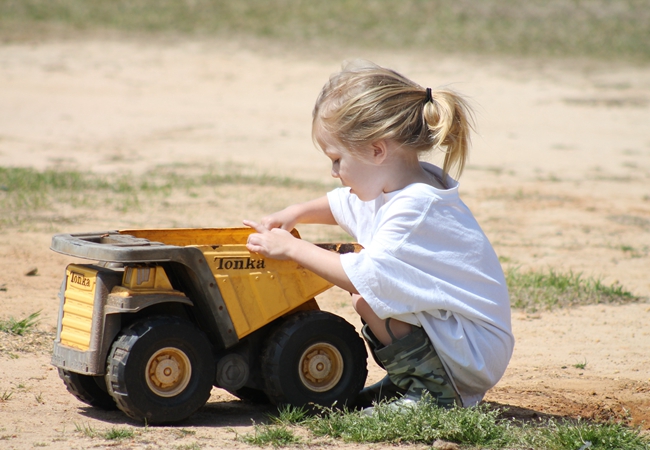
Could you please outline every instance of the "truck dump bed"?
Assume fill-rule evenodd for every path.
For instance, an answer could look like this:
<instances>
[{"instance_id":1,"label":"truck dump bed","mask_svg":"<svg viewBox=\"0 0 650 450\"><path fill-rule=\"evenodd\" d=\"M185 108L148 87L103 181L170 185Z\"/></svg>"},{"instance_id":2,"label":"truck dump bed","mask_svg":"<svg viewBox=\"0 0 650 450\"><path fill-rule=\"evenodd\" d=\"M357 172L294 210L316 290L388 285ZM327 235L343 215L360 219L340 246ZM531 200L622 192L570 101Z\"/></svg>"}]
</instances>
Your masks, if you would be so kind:
<instances>
[{"instance_id":1,"label":"truck dump bed","mask_svg":"<svg viewBox=\"0 0 650 450\"><path fill-rule=\"evenodd\" d=\"M220 333L226 347L281 316L298 308L317 309L317 304L312 301L315 296L330 288L332 284L292 261L271 260L249 252L245 245L248 236L254 231L249 228L216 228L182 229L139 229L55 235L52 240L52 250L69 255L103 262L120 263L127 265L172 263L183 266L193 275L194 285L186 295L202 310L212 315L217 323L231 323L230 329ZM343 253L353 251L359 247L354 244L318 244L327 249ZM186 286L174 286L180 290L185 290Z\"/></svg>"}]
</instances>

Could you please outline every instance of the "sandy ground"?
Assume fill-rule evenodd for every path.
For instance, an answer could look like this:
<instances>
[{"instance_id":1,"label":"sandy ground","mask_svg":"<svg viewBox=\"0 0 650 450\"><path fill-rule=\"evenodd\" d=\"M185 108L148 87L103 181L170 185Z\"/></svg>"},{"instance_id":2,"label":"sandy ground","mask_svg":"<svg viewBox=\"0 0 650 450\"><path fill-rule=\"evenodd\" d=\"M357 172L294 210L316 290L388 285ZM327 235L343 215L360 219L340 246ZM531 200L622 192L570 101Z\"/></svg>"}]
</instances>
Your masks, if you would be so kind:
<instances>
[{"instance_id":1,"label":"sandy ground","mask_svg":"<svg viewBox=\"0 0 650 450\"><path fill-rule=\"evenodd\" d=\"M264 46L253 47L218 41L161 41L92 39L76 41L0 45L0 166L60 167L109 174L131 173L135 177L161 164L181 169L232 166L251 172L330 182L327 159L314 150L310 139L310 111L319 89L344 58L361 56L394 68L431 87L449 85L468 95L476 108L478 128L470 164L461 181L461 191L507 266L580 272L609 284L617 281L637 295L650 297L650 130L650 68L593 63L496 60L418 54L350 53L315 55ZM235 436L251 431L251 420L262 421L269 409L242 403L216 388L207 406L178 427L142 428L118 412L102 412L85 406L69 395L49 361L50 337L56 322L56 294L67 259L48 250L52 233L135 227L186 226L238 226L243 217L255 218L308 194L265 193L214 189L185 204L169 199L141 210L106 213L100 208L62 208L37 221L0 229L0 318L22 318L41 309L40 334L24 339L0 334L0 448L247 448ZM517 347L506 376L485 398L521 417L581 417L602 420L612 418L650 429L650 302L621 306L593 306L534 314L512 311ZM358 324L344 292L332 288L319 299L321 306ZM135 438L117 443L83 433L80 429L102 431L135 426ZM384 376L371 360L369 383ZM304 232L306 238L319 236L317 229ZM36 266L37 276L24 275ZM358 446L334 443L347 449Z\"/></svg>"}]
</instances>

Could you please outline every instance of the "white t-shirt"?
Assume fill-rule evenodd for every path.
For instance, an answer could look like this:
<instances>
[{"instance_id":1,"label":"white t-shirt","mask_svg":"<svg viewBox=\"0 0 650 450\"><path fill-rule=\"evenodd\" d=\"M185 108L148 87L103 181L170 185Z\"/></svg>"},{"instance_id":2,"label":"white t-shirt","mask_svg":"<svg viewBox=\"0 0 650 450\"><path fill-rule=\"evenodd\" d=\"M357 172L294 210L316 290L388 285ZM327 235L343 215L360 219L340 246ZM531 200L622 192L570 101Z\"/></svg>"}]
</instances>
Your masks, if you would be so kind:
<instances>
[{"instance_id":1,"label":"white t-shirt","mask_svg":"<svg viewBox=\"0 0 650 450\"><path fill-rule=\"evenodd\" d=\"M329 205L337 223L365 248L360 252L340 255L343 268L354 286L380 318L394 318L424 328L455 384L465 406L477 404L488 390L495 385L504 373L514 348L508 292L502 269L494 250L469 209L459 198L457 181L447 177L448 190L441 190L422 183L411 184L401 190L381 195L373 201L363 202L347 188L340 188L328 193ZM441 168L422 162L424 169L441 177Z\"/></svg>"}]
</instances>

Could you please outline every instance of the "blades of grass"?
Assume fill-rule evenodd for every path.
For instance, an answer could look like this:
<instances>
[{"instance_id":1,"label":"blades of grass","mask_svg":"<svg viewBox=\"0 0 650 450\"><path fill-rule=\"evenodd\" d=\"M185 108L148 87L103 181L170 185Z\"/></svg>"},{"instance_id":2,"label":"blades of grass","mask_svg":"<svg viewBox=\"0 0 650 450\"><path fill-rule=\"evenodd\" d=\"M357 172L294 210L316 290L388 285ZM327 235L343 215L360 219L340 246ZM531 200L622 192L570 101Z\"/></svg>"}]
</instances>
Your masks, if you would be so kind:
<instances>
[{"instance_id":1,"label":"blades of grass","mask_svg":"<svg viewBox=\"0 0 650 450\"><path fill-rule=\"evenodd\" d=\"M40 310L31 314L27 317L21 320L17 320L11 316L8 320L2 321L0 319L0 331L22 336L32 330L38 322L41 311Z\"/></svg>"},{"instance_id":2,"label":"blades of grass","mask_svg":"<svg viewBox=\"0 0 650 450\"><path fill-rule=\"evenodd\" d=\"M238 436L238 439L248 444L259 446L273 446L274 448L283 447L300 443L301 439L292 432L294 431L283 425L261 425L255 424L253 433L248 433Z\"/></svg>"},{"instance_id":3,"label":"blades of grass","mask_svg":"<svg viewBox=\"0 0 650 450\"><path fill-rule=\"evenodd\" d=\"M400 444L421 444L430 445L436 441L456 443L463 448L505 449L526 448L533 450L612 450L617 449L650 450L650 437L643 435L639 429L630 428L613 422L599 423L550 419L544 422L524 423L502 418L503 412L486 404L475 407L443 409L426 399L411 408L394 408L388 403L380 403L371 417L358 411L330 408L321 408L320 413L305 417L299 416L301 423L296 426L306 428L316 437L328 437L361 444L377 443ZM298 411L290 408L281 408L278 417L268 425L255 425L254 433L238 437L242 441L253 445L280 447L300 442L287 424Z\"/></svg>"},{"instance_id":4,"label":"blades of grass","mask_svg":"<svg viewBox=\"0 0 650 450\"><path fill-rule=\"evenodd\" d=\"M431 443L437 440L453 442L463 445L472 445L492 448L506 445L511 440L509 436L510 423L498 420L499 410L491 410L485 405L472 408L460 408L444 409L436 406L434 402L425 400L410 408L392 408L389 404L381 403L375 407L375 413L370 416L357 412L326 409L319 415L306 422L309 429L317 436L328 436L341 439L348 442L367 443L387 442L392 443Z\"/></svg>"},{"instance_id":5,"label":"blades of grass","mask_svg":"<svg viewBox=\"0 0 650 450\"><path fill-rule=\"evenodd\" d=\"M306 408L302 407L298 407L290 405L283 405L278 408L278 416L270 415L269 418L271 421L279 425L290 425L301 424L305 422L308 418L309 414Z\"/></svg>"},{"instance_id":6,"label":"blades of grass","mask_svg":"<svg viewBox=\"0 0 650 450\"><path fill-rule=\"evenodd\" d=\"M103 435L105 439L110 440L117 440L128 439L133 438L135 433L133 429L125 428L112 428L107 431Z\"/></svg>"},{"instance_id":7,"label":"blades of grass","mask_svg":"<svg viewBox=\"0 0 650 450\"><path fill-rule=\"evenodd\" d=\"M94 438L99 436L99 432L92 427L92 425L88 424L79 424L75 422L75 427L76 431L90 438Z\"/></svg>"},{"instance_id":8,"label":"blades of grass","mask_svg":"<svg viewBox=\"0 0 650 450\"><path fill-rule=\"evenodd\" d=\"M550 421L543 426L537 428L536 433L528 435L529 439L535 437L537 442L537 448L544 448L550 450L574 450L582 448L592 450L617 450L621 449L632 450L650 450L650 440L647 436L643 436L638 429L629 428L617 423L593 423L579 420L575 422L564 422Z\"/></svg>"}]
</instances>

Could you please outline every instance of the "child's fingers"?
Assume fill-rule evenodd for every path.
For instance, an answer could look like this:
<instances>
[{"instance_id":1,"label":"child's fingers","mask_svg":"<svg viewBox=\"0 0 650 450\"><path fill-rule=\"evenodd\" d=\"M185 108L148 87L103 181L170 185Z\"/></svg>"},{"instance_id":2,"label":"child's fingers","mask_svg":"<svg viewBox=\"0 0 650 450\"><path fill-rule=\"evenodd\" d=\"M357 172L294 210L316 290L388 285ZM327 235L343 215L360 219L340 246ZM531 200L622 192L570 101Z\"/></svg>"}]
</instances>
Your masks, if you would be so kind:
<instances>
[{"instance_id":1,"label":"child's fingers","mask_svg":"<svg viewBox=\"0 0 650 450\"><path fill-rule=\"evenodd\" d=\"M262 253L264 249L263 244L263 236L258 233L252 233L248 238L246 244L247 249L251 252L256 253Z\"/></svg>"},{"instance_id":2,"label":"child's fingers","mask_svg":"<svg viewBox=\"0 0 650 450\"><path fill-rule=\"evenodd\" d=\"M269 216L262 218L261 223L264 226L268 229L276 228L281 226L281 223L278 221L272 216Z\"/></svg>"},{"instance_id":3,"label":"child's fingers","mask_svg":"<svg viewBox=\"0 0 650 450\"><path fill-rule=\"evenodd\" d=\"M268 228L263 225L253 221L247 220L243 220L243 224L251 228L252 228L259 233L264 233L262 232L268 231Z\"/></svg>"}]
</instances>

